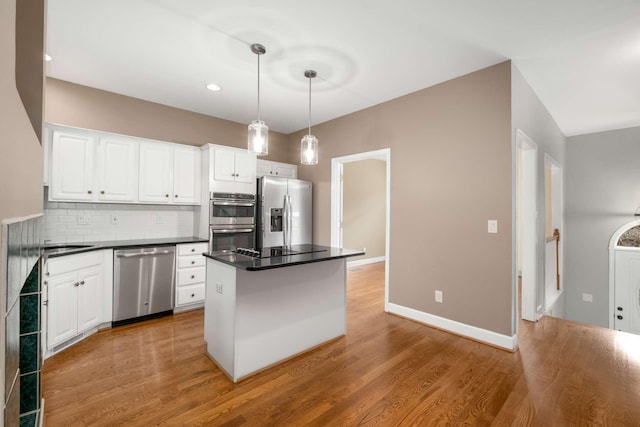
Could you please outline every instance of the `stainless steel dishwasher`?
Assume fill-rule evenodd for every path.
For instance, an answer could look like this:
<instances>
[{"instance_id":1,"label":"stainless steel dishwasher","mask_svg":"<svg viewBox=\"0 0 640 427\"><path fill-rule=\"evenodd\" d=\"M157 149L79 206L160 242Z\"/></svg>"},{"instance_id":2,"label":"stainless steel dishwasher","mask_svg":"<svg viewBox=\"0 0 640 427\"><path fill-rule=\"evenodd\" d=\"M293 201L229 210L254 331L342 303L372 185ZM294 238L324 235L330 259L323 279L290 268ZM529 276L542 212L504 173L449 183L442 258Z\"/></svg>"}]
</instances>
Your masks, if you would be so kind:
<instances>
[{"instance_id":1,"label":"stainless steel dishwasher","mask_svg":"<svg viewBox=\"0 0 640 427\"><path fill-rule=\"evenodd\" d=\"M119 250L114 251L114 274L113 319L112 325L116 326L154 317L171 314L174 307L175 267L175 246L161 246Z\"/></svg>"}]
</instances>

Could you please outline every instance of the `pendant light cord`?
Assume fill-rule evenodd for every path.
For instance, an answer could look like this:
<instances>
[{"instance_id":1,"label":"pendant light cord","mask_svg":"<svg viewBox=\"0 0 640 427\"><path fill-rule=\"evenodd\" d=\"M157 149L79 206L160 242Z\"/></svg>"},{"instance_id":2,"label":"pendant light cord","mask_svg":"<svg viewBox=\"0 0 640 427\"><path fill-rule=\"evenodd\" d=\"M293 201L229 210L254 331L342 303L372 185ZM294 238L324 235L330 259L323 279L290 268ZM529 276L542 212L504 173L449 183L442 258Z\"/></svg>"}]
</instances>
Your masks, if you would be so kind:
<instances>
[{"instance_id":1,"label":"pendant light cord","mask_svg":"<svg viewBox=\"0 0 640 427\"><path fill-rule=\"evenodd\" d=\"M260 120L260 54L257 54L258 60L258 65L257 84L257 119Z\"/></svg>"},{"instance_id":2,"label":"pendant light cord","mask_svg":"<svg viewBox=\"0 0 640 427\"><path fill-rule=\"evenodd\" d=\"M309 79L309 106L308 125L308 133L310 136L311 132L311 82L312 78L310 76Z\"/></svg>"}]
</instances>

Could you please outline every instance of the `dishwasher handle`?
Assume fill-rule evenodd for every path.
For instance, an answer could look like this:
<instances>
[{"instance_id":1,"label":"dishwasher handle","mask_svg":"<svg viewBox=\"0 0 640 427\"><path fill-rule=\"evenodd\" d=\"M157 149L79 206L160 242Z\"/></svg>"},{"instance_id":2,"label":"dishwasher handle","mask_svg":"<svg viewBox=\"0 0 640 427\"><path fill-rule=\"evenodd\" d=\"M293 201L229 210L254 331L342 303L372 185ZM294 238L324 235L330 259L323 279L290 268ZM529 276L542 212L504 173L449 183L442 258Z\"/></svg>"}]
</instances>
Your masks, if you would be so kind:
<instances>
[{"instance_id":1,"label":"dishwasher handle","mask_svg":"<svg viewBox=\"0 0 640 427\"><path fill-rule=\"evenodd\" d=\"M173 251L169 250L165 250L163 251L152 252L132 253L116 253L116 257L127 258L138 257L153 256L161 254L166 254L173 253Z\"/></svg>"}]
</instances>

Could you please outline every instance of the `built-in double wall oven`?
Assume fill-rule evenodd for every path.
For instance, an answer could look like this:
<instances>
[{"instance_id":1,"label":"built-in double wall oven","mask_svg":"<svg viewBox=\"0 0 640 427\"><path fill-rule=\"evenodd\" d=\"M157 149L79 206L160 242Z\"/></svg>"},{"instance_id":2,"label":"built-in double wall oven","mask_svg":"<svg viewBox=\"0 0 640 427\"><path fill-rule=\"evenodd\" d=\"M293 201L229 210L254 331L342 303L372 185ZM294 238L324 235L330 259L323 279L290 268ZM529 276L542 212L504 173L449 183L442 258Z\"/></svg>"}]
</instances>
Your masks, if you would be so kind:
<instances>
[{"instance_id":1,"label":"built-in double wall oven","mask_svg":"<svg viewBox=\"0 0 640 427\"><path fill-rule=\"evenodd\" d=\"M209 247L210 252L221 252L230 251L240 248L255 248L255 226L256 200L254 194L231 193L225 193L211 192L209 206L209 224L210 228Z\"/></svg>"}]
</instances>

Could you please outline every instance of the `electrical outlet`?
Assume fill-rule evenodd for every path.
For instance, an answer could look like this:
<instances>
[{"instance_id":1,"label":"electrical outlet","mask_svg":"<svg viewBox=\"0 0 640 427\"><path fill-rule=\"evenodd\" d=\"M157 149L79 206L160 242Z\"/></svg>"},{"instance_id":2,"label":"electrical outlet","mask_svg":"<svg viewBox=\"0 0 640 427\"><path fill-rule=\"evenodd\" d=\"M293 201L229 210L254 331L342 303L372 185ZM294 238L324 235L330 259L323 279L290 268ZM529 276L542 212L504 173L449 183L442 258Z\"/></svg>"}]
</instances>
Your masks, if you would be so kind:
<instances>
[{"instance_id":1,"label":"electrical outlet","mask_svg":"<svg viewBox=\"0 0 640 427\"><path fill-rule=\"evenodd\" d=\"M111 215L111 219L110 220L111 224L116 225L120 224L120 221L119 216L113 215Z\"/></svg>"},{"instance_id":2,"label":"electrical outlet","mask_svg":"<svg viewBox=\"0 0 640 427\"><path fill-rule=\"evenodd\" d=\"M592 294L584 293L582 295L582 300L585 302L589 302L589 303L593 302L593 296Z\"/></svg>"},{"instance_id":3,"label":"electrical outlet","mask_svg":"<svg viewBox=\"0 0 640 427\"><path fill-rule=\"evenodd\" d=\"M439 303L443 303L443 291L437 290L435 292L435 302Z\"/></svg>"},{"instance_id":4,"label":"electrical outlet","mask_svg":"<svg viewBox=\"0 0 640 427\"><path fill-rule=\"evenodd\" d=\"M89 225L91 221L90 216L86 214L79 214L77 217L77 221L78 225Z\"/></svg>"},{"instance_id":5,"label":"electrical outlet","mask_svg":"<svg viewBox=\"0 0 640 427\"><path fill-rule=\"evenodd\" d=\"M498 232L498 224L497 220L488 220L488 233L495 234L499 233Z\"/></svg>"},{"instance_id":6,"label":"electrical outlet","mask_svg":"<svg viewBox=\"0 0 640 427\"><path fill-rule=\"evenodd\" d=\"M223 292L223 287L222 283L220 283L216 282L215 287L216 285L216 292L220 293L221 295Z\"/></svg>"}]
</instances>

